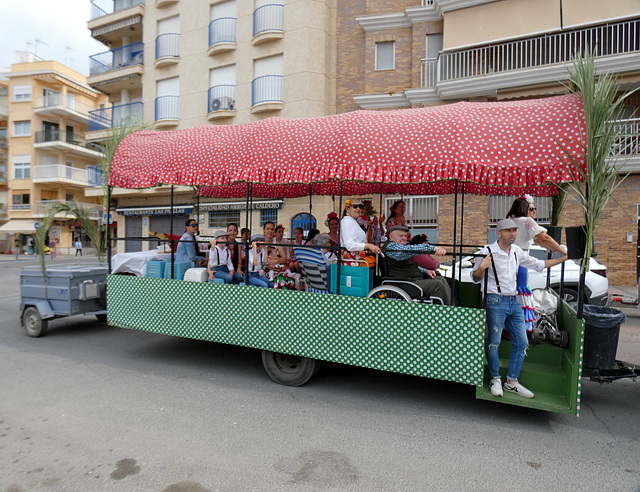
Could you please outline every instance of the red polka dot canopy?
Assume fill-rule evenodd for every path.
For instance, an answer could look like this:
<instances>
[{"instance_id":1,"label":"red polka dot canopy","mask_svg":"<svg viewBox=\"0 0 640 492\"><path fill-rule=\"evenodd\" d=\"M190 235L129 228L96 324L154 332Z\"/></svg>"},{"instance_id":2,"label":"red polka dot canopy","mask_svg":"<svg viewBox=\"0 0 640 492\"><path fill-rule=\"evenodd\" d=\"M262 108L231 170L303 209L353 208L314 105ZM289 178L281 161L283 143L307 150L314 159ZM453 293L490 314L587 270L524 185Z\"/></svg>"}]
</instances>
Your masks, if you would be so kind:
<instances>
[{"instance_id":1,"label":"red polka dot canopy","mask_svg":"<svg viewBox=\"0 0 640 492\"><path fill-rule=\"evenodd\" d=\"M454 192L455 183L464 184L465 193L500 195L532 194L547 197L558 192L553 184L567 181L578 174L575 165L586 168L584 156L586 131L581 95L573 94L535 100L477 103L463 102L427 108L384 111L360 111L309 119L270 118L241 125L206 125L168 132L138 131L125 138L116 151L109 178L109 185L125 188L146 188L163 184L200 186L199 194L215 197L244 197L250 183L252 196L268 198L305 196L310 194L339 195L341 182L344 195L367 193L446 194Z\"/></svg>"}]
</instances>

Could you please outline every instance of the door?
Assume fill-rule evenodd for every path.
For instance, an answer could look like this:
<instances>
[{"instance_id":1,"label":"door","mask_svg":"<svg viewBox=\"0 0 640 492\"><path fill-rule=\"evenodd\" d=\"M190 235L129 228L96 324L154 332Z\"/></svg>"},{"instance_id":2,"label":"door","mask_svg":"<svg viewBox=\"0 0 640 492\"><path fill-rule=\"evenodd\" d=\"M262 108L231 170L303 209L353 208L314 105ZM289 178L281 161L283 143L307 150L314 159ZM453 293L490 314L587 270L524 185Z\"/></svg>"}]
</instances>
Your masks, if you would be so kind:
<instances>
[{"instance_id":1,"label":"door","mask_svg":"<svg viewBox=\"0 0 640 492\"><path fill-rule=\"evenodd\" d=\"M125 234L127 238L131 237L140 238L142 235L142 217L138 216L139 217L126 217L125 222ZM125 252L136 252L142 250L142 240L126 240L125 243Z\"/></svg>"},{"instance_id":2,"label":"door","mask_svg":"<svg viewBox=\"0 0 640 492\"><path fill-rule=\"evenodd\" d=\"M48 142L57 141L60 139L59 130L59 124L46 121L42 121L43 142Z\"/></svg>"}]
</instances>

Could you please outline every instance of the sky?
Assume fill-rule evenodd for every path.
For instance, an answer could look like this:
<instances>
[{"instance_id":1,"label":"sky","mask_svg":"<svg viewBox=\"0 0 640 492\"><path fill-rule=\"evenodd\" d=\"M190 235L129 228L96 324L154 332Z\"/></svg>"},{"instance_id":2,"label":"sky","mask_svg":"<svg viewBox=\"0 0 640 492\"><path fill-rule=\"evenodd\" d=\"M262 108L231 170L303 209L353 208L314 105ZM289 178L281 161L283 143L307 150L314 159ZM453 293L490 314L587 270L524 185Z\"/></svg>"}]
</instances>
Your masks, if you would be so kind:
<instances>
[{"instance_id":1,"label":"sky","mask_svg":"<svg viewBox=\"0 0 640 492\"><path fill-rule=\"evenodd\" d=\"M45 60L55 60L66 65L84 75L89 75L89 56L108 50L106 46L91 38L87 25L90 11L90 0L0 0L0 73L8 72L11 64L15 62L15 51L32 51Z\"/></svg>"}]
</instances>

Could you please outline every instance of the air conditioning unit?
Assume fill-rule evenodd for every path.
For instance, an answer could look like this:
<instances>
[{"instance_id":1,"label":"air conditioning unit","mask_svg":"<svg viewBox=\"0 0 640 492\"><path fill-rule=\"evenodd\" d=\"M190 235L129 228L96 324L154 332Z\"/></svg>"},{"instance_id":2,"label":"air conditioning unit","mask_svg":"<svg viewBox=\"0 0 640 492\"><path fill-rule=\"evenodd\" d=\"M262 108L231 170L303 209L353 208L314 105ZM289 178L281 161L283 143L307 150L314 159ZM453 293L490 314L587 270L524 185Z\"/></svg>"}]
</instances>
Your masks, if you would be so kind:
<instances>
[{"instance_id":1,"label":"air conditioning unit","mask_svg":"<svg viewBox=\"0 0 640 492\"><path fill-rule=\"evenodd\" d=\"M219 98L213 99L210 104L209 112L221 110L235 110L235 100L228 96L222 96Z\"/></svg>"},{"instance_id":2,"label":"air conditioning unit","mask_svg":"<svg viewBox=\"0 0 640 492\"><path fill-rule=\"evenodd\" d=\"M213 111L217 111L221 108L222 104L221 100L217 98L211 101L209 109L209 112Z\"/></svg>"}]
</instances>

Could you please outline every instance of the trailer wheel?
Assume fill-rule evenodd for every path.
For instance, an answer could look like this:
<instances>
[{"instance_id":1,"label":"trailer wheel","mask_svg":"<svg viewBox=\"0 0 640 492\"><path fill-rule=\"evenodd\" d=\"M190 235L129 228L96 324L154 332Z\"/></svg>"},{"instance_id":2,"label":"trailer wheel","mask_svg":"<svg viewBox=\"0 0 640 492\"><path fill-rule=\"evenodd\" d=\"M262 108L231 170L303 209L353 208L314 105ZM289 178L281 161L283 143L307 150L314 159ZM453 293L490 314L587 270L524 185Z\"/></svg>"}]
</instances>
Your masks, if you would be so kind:
<instances>
[{"instance_id":1,"label":"trailer wheel","mask_svg":"<svg viewBox=\"0 0 640 492\"><path fill-rule=\"evenodd\" d=\"M107 322L107 314L97 314L96 317L99 322Z\"/></svg>"},{"instance_id":2,"label":"trailer wheel","mask_svg":"<svg viewBox=\"0 0 640 492\"><path fill-rule=\"evenodd\" d=\"M289 386L300 386L306 383L319 369L321 365L321 361L305 357L284 354L263 350L262 353L262 360L264 368L267 373L276 383Z\"/></svg>"},{"instance_id":3,"label":"trailer wheel","mask_svg":"<svg viewBox=\"0 0 640 492\"><path fill-rule=\"evenodd\" d=\"M378 299L392 301L402 301L411 302L412 300L410 296L402 289L392 285L382 285L373 289L367 294L366 298L374 299Z\"/></svg>"},{"instance_id":4,"label":"trailer wheel","mask_svg":"<svg viewBox=\"0 0 640 492\"><path fill-rule=\"evenodd\" d=\"M48 326L48 320L43 320L38 310L35 307L31 306L26 308L22 316L22 324L28 336L33 337L40 337L46 334Z\"/></svg>"}]
</instances>

